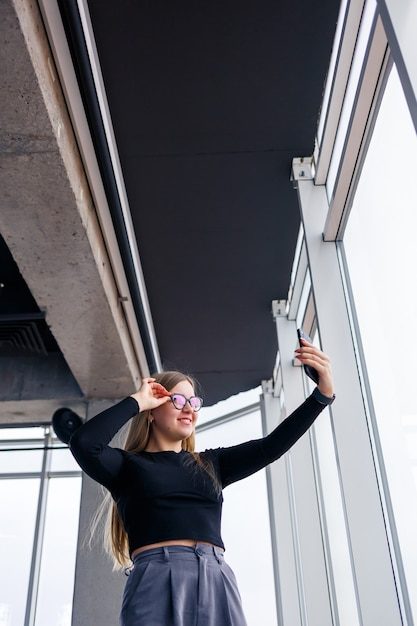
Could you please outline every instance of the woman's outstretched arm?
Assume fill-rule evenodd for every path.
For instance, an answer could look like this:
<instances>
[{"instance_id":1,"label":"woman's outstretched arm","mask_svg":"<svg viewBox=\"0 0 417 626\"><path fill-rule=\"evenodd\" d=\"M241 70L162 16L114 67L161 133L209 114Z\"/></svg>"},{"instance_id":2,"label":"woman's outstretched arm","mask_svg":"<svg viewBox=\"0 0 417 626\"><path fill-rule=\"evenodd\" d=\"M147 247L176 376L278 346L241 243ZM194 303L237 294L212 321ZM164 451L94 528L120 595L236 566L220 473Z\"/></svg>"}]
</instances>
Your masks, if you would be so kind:
<instances>
[{"instance_id":1,"label":"woman's outstretched arm","mask_svg":"<svg viewBox=\"0 0 417 626\"><path fill-rule=\"evenodd\" d=\"M265 437L229 447L211 450L211 454L216 462L223 487L250 475L276 460L291 448L294 444L309 428L324 408L333 394L333 382L329 357L309 342L303 340L303 346L296 351L296 356L302 363L313 366L319 374L319 383L310 396L269 434Z\"/></svg>"},{"instance_id":2,"label":"woman's outstretched arm","mask_svg":"<svg viewBox=\"0 0 417 626\"><path fill-rule=\"evenodd\" d=\"M268 435L266 437L248 441L234 446L214 449L210 452L217 460L222 486L225 487L254 473L279 458L292 447L297 440L306 432L326 406L317 399L318 393L315 389L312 394Z\"/></svg>"}]
</instances>

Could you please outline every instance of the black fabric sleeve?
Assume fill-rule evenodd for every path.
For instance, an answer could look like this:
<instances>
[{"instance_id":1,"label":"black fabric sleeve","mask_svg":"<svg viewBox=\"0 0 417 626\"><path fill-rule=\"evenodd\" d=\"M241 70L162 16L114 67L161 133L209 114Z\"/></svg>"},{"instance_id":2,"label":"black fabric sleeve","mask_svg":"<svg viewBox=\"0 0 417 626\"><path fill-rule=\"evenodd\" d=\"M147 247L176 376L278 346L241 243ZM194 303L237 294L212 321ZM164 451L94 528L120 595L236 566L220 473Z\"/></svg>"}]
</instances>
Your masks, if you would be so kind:
<instances>
[{"instance_id":1,"label":"black fabric sleeve","mask_svg":"<svg viewBox=\"0 0 417 626\"><path fill-rule=\"evenodd\" d=\"M220 478L223 488L256 472L277 459L290 449L299 438L305 433L326 406L317 400L313 393L306 400L285 419L268 435L262 438L229 447L213 449L208 451L217 465Z\"/></svg>"},{"instance_id":2,"label":"black fabric sleeve","mask_svg":"<svg viewBox=\"0 0 417 626\"><path fill-rule=\"evenodd\" d=\"M111 491L115 490L124 459L123 450L107 445L113 437L127 421L139 412L139 406L135 398L129 396L107 409L94 416L75 431L69 442L69 447L73 455L80 466L91 478L103 485Z\"/></svg>"}]
</instances>

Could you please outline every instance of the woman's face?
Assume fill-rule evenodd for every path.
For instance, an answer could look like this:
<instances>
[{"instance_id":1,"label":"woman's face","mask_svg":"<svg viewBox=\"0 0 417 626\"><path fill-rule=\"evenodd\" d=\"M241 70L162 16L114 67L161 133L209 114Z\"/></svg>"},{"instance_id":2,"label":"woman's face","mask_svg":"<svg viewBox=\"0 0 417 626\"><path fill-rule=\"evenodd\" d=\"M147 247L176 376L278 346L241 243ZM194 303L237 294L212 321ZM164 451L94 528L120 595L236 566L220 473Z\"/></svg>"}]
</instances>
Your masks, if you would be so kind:
<instances>
[{"instance_id":1,"label":"woman's face","mask_svg":"<svg viewBox=\"0 0 417 626\"><path fill-rule=\"evenodd\" d=\"M193 410L187 401L181 410L176 409L171 400L153 410L152 411L153 420L152 425L152 433L159 442L178 442L190 436L194 430L197 419L197 413ZM195 395L194 388L188 380L183 380L176 384L173 388L168 390L170 394L177 393L184 395L187 399Z\"/></svg>"}]
</instances>

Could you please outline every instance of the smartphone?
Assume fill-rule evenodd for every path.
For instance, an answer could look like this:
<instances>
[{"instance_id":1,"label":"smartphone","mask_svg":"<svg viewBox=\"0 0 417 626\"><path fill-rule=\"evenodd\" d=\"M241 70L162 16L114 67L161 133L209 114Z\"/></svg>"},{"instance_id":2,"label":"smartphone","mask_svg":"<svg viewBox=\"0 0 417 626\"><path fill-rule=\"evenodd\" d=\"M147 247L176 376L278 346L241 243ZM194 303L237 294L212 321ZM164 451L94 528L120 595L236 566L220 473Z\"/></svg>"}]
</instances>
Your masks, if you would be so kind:
<instances>
[{"instance_id":1,"label":"smartphone","mask_svg":"<svg viewBox=\"0 0 417 626\"><path fill-rule=\"evenodd\" d=\"M319 375L316 369L309 365L303 364L305 374L309 377L317 384L319 383ZM313 343L312 339L301 329L297 327L297 333L299 341L300 347L304 347L301 341L302 338L306 339L309 343Z\"/></svg>"}]
</instances>

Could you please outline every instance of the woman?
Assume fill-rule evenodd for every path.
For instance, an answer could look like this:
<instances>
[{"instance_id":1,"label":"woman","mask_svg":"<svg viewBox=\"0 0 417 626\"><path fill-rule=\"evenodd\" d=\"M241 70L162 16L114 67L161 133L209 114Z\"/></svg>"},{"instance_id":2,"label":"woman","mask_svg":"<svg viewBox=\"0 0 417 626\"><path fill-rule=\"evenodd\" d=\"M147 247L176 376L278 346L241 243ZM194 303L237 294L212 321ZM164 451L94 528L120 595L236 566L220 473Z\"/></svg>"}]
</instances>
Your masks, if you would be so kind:
<instances>
[{"instance_id":1,"label":"woman","mask_svg":"<svg viewBox=\"0 0 417 626\"><path fill-rule=\"evenodd\" d=\"M310 396L268 436L231 447L211 449L198 453L194 452L194 434L197 417L202 401L195 393L195 383L190 377L178 372L164 372L143 380L140 390L92 418L75 432L70 441L70 449L81 467L88 475L108 489L111 502L107 536L108 549L118 567L129 565L129 555L133 564L124 591L120 620L122 626L246 626L234 573L224 559L224 545L220 534L222 489L232 483L248 476L280 457L304 434L327 404L333 400L333 384L329 358L317 348L303 339L303 346L295 351L301 363L312 365L319 373L319 383ZM108 443L122 426L133 417L124 449L109 447Z\"/></svg>"}]
</instances>

